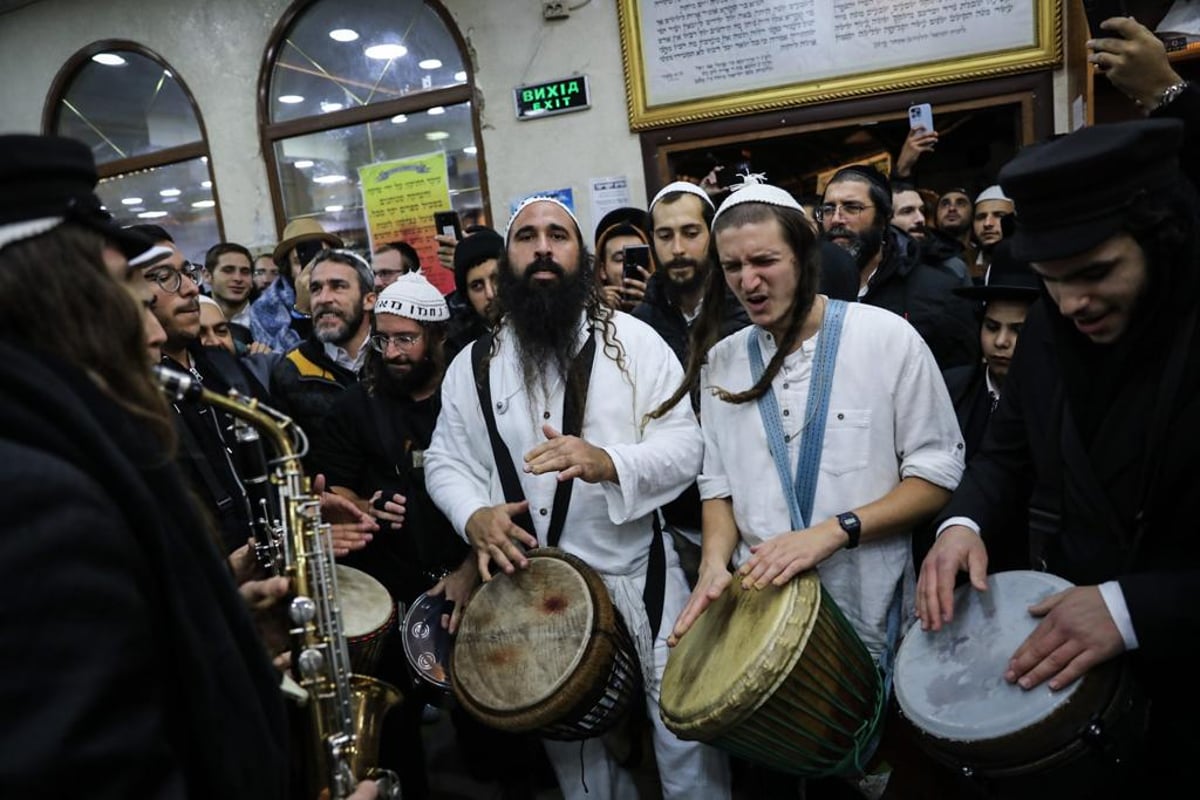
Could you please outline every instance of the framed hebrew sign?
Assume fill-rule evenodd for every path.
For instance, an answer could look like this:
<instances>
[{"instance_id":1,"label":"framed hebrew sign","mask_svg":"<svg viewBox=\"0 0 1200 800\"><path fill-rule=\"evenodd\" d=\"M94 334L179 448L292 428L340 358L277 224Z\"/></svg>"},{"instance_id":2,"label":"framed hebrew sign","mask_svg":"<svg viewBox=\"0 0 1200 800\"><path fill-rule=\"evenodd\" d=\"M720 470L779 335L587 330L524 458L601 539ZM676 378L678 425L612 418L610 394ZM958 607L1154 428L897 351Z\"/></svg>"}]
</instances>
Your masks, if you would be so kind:
<instances>
[{"instance_id":1,"label":"framed hebrew sign","mask_svg":"<svg viewBox=\"0 0 1200 800\"><path fill-rule=\"evenodd\" d=\"M638 130L839 99L1047 68L1060 63L1062 44L1062 0L617 0L631 129Z\"/></svg>"}]
</instances>

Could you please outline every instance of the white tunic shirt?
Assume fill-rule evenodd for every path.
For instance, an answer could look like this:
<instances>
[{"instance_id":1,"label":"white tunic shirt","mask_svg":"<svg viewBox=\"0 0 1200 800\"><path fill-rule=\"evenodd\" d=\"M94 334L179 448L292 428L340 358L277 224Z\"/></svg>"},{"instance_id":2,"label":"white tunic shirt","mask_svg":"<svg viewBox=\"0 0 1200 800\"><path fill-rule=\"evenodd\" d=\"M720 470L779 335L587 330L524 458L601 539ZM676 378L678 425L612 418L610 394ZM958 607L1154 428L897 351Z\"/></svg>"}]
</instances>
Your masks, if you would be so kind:
<instances>
[{"instance_id":1,"label":"white tunic shirt","mask_svg":"<svg viewBox=\"0 0 1200 800\"><path fill-rule=\"evenodd\" d=\"M681 367L667 344L651 327L619 311L612 316L627 372L623 372L600 337L585 406L582 439L607 451L615 466L620 483L593 484L576 481L559 546L583 558L592 568L609 575L642 576L646 571L654 510L677 496L699 473L703 443L690 403L682 402L659 420L647 420L646 415L672 394L683 378ZM466 347L450 365L442 386L443 407L425 460L426 484L431 496L457 530L465 536L466 521L477 509L505 502L475 387L470 349ZM562 431L564 382L548 364L546 380L550 397L527 393L509 327L502 328L497 335L498 349L490 363L489 378L494 412L499 433L507 445L527 499L539 542L545 545L557 480L556 473L534 475L523 472L524 455L544 441L543 423ZM581 346L587 334L582 318L577 335Z\"/></svg>"},{"instance_id":2,"label":"white tunic shirt","mask_svg":"<svg viewBox=\"0 0 1200 800\"><path fill-rule=\"evenodd\" d=\"M905 320L887 311L862 304L850 304L846 311L834 373L811 525L882 498L905 477L918 477L951 491L958 485L964 466L962 438L947 390L928 347ZM701 377L701 417L705 442L704 466L698 484L703 500L730 497L741 540L734 557L738 566L750 558L749 547L791 530L788 507L756 403L730 404L712 395L713 386L737 393L752 386L747 349L747 337L758 335L765 365L777 351L772 336L756 325L725 338L712 349ZM897 585L904 585L904 609L910 609L913 578L909 535L862 542L855 550L841 550L819 565L820 579L876 658L885 643L887 611ZM819 333L789 355L772 383L788 443L789 468L794 471L806 415L811 373Z\"/></svg>"}]
</instances>

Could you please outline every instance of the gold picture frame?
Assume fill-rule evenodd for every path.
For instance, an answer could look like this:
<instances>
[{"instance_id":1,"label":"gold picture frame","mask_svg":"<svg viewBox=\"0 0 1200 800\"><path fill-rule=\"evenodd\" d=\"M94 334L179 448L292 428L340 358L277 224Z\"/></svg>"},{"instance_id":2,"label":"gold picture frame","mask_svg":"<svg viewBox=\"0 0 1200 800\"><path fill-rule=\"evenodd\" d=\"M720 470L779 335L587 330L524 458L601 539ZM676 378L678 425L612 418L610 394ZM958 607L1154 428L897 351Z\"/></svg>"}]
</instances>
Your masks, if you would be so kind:
<instances>
[{"instance_id":1,"label":"gold picture frame","mask_svg":"<svg viewBox=\"0 0 1200 800\"><path fill-rule=\"evenodd\" d=\"M718 85L727 75L707 64L694 62L695 69L709 69L717 84L712 90L697 90L687 97L663 99L655 96L654 83L663 76L648 74L643 44L644 6L650 6L654 0L617 0L630 129L636 131L842 99L980 79L1053 67L1061 63L1063 40L1062 0L1005 0L1003 6L1031 16L1035 28L1029 40L988 52L976 52L966 56L914 62L895 67L872 69L869 63L851 74L827 75L813 81L775 81L769 76L762 78L772 85L729 91ZM910 0L876 0L866 5L874 15L903 7L906 16L912 8L935 8L932 3ZM725 0L679 0L678 6L699 15L705 8L714 14L731 5ZM828 14L827 0L805 3L786 0L766 0L761 6L791 11L798 7L821 5ZM937 4L937 8L960 7L996 10L989 0L952 0ZM744 31L743 21L735 21L727 30Z\"/></svg>"}]
</instances>

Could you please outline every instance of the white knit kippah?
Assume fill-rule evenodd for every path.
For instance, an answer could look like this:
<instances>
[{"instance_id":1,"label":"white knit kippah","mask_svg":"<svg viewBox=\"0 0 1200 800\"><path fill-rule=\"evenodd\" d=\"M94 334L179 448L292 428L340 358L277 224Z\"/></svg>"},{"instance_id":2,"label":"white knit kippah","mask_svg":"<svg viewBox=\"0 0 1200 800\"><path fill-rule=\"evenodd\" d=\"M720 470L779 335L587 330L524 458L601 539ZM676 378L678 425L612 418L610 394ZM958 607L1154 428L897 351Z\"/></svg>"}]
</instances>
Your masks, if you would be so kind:
<instances>
[{"instance_id":1,"label":"white knit kippah","mask_svg":"<svg viewBox=\"0 0 1200 800\"><path fill-rule=\"evenodd\" d=\"M439 291L421 274L413 272L401 275L379 294L374 309L375 314L390 314L415 320L419 322L445 322L450 316L448 305Z\"/></svg>"},{"instance_id":2,"label":"white knit kippah","mask_svg":"<svg viewBox=\"0 0 1200 800\"><path fill-rule=\"evenodd\" d=\"M210 297L205 295L199 295L197 299L201 305L210 305L219 309L220 309L220 305L216 301Z\"/></svg>"},{"instance_id":3,"label":"white knit kippah","mask_svg":"<svg viewBox=\"0 0 1200 800\"><path fill-rule=\"evenodd\" d=\"M504 237L507 244L510 231L512 227L513 223L523 210L534 203L541 202L548 202L558 206L569 215L574 222L577 228L581 233L582 229L577 218L570 208L558 199L552 196L538 195L533 195L522 200L509 219L504 232Z\"/></svg>"},{"instance_id":4,"label":"white knit kippah","mask_svg":"<svg viewBox=\"0 0 1200 800\"><path fill-rule=\"evenodd\" d=\"M661 201L663 197L673 193L682 192L692 194L700 198L711 208L713 208L713 203L707 192L698 185L684 181L675 181L662 188L654 197L649 206L648 211L652 213L655 205Z\"/></svg>"},{"instance_id":5,"label":"white knit kippah","mask_svg":"<svg viewBox=\"0 0 1200 800\"><path fill-rule=\"evenodd\" d=\"M766 184L764 174L742 174L742 183L731 186L731 193L721 204L714 216L714 224L723 212L738 204L754 202L783 207L799 211L803 216L804 212L802 207L789 192L779 187Z\"/></svg>"},{"instance_id":6,"label":"white knit kippah","mask_svg":"<svg viewBox=\"0 0 1200 800\"><path fill-rule=\"evenodd\" d=\"M1005 195L1000 185L992 185L983 190L977 197L974 202L977 204L983 201L994 200L1000 200L1012 203L1012 199Z\"/></svg>"}]
</instances>

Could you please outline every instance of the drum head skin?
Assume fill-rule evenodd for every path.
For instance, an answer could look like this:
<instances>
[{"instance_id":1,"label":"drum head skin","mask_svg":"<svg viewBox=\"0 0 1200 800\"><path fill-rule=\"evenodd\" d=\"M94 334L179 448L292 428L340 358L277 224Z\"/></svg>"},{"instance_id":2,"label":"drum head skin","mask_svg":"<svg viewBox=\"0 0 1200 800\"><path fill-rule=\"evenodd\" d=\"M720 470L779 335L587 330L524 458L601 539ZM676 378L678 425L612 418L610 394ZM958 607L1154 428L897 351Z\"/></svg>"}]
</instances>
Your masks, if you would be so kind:
<instances>
[{"instance_id":1,"label":"drum head skin","mask_svg":"<svg viewBox=\"0 0 1200 800\"><path fill-rule=\"evenodd\" d=\"M479 588L472 597L460 624L453 654L455 691L463 690L477 706L499 713L522 711L543 702L556 693L578 668L592 636L597 617L589 588L582 574L565 559L531 556L527 567L510 575L501 573Z\"/></svg>"},{"instance_id":2,"label":"drum head skin","mask_svg":"<svg viewBox=\"0 0 1200 800\"><path fill-rule=\"evenodd\" d=\"M385 626L395 610L390 593L378 580L364 572L338 563L336 569L337 595L342 619L344 635L349 639L368 635Z\"/></svg>"},{"instance_id":3,"label":"drum head skin","mask_svg":"<svg viewBox=\"0 0 1200 800\"><path fill-rule=\"evenodd\" d=\"M771 697L799 660L817 617L821 599L820 584L816 573L810 571L781 587L769 586L761 590L745 589L736 577L717 600L713 601L671 652L663 678L660 700L661 713L668 727L682 738L709 741L743 721ZM736 614L737 625L729 624Z\"/></svg>"},{"instance_id":4,"label":"drum head skin","mask_svg":"<svg viewBox=\"0 0 1200 800\"><path fill-rule=\"evenodd\" d=\"M988 592L975 591L969 584L959 587L954 594L954 620L937 632L922 631L918 622L908 631L898 652L895 674L895 693L901 709L918 728L935 737L956 742L977 742L1006 736L1043 721L1070 700L1080 681L1054 693L1045 683L1028 692L1002 677L1013 654L1040 622L1027 609L1048 596L1072 587L1071 583L1050 574L1032 571L1014 571L988 575Z\"/></svg>"},{"instance_id":5,"label":"drum head skin","mask_svg":"<svg viewBox=\"0 0 1200 800\"><path fill-rule=\"evenodd\" d=\"M442 596L430 597L423 593L414 602L406 614L402 631L402 636L405 653L410 665L416 674L439 689L446 691L450 690L449 659L452 639L441 623L441 616L452 612L454 606Z\"/></svg>"}]
</instances>

